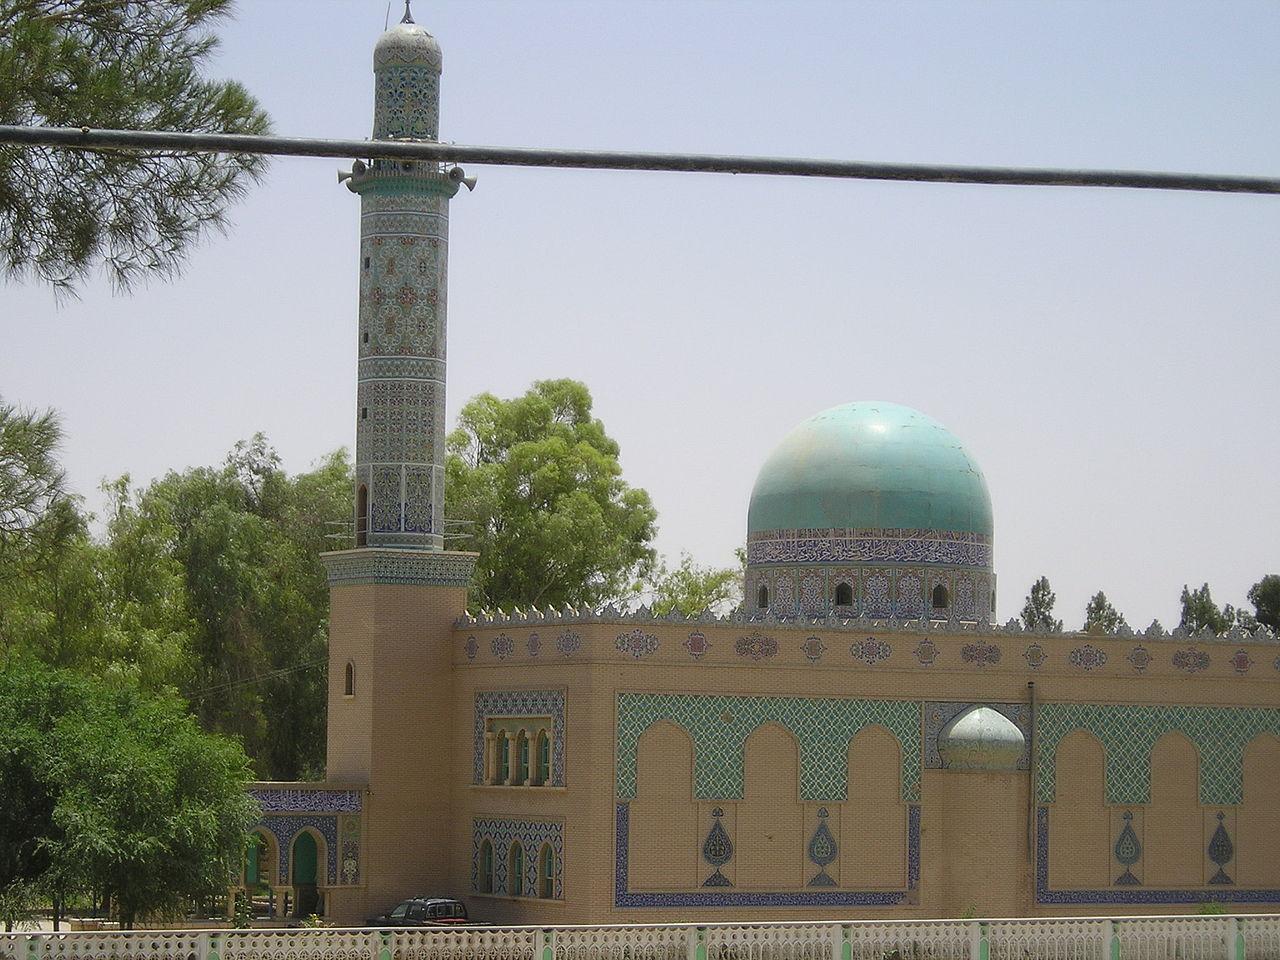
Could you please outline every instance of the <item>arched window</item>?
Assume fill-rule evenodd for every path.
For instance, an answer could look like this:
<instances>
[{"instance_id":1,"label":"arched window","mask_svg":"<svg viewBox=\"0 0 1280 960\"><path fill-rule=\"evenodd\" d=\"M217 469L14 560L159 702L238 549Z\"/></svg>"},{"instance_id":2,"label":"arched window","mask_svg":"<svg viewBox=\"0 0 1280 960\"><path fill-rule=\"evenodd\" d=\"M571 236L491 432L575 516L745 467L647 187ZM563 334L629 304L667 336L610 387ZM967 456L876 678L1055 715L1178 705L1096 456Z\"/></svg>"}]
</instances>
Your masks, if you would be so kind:
<instances>
[{"instance_id":1,"label":"arched window","mask_svg":"<svg viewBox=\"0 0 1280 960\"><path fill-rule=\"evenodd\" d=\"M344 695L350 697L355 696L355 670L353 662L348 661L345 668L345 672Z\"/></svg>"},{"instance_id":2,"label":"arched window","mask_svg":"<svg viewBox=\"0 0 1280 960\"><path fill-rule=\"evenodd\" d=\"M763 609L767 609L769 601L768 588L766 585L760 585L758 592L758 608Z\"/></svg>"},{"instance_id":3,"label":"arched window","mask_svg":"<svg viewBox=\"0 0 1280 960\"><path fill-rule=\"evenodd\" d=\"M942 584L937 584L932 591L932 606L935 610L940 609L946 609L949 604L949 594L946 586Z\"/></svg>"},{"instance_id":4,"label":"arched window","mask_svg":"<svg viewBox=\"0 0 1280 960\"><path fill-rule=\"evenodd\" d=\"M362 484L358 487L356 513L356 547L363 547L367 545L368 516L368 489L366 485Z\"/></svg>"},{"instance_id":5,"label":"arched window","mask_svg":"<svg viewBox=\"0 0 1280 960\"><path fill-rule=\"evenodd\" d=\"M549 783L551 778L551 747L550 738L546 730L540 730L537 739L537 761L536 784L545 785Z\"/></svg>"},{"instance_id":6,"label":"arched window","mask_svg":"<svg viewBox=\"0 0 1280 960\"><path fill-rule=\"evenodd\" d=\"M852 606L853 602L853 590L851 584L842 582L836 585L834 596L834 604L837 606Z\"/></svg>"},{"instance_id":7,"label":"arched window","mask_svg":"<svg viewBox=\"0 0 1280 960\"><path fill-rule=\"evenodd\" d=\"M478 891L482 893L493 893L493 845L487 838L481 842L478 869Z\"/></svg>"},{"instance_id":8,"label":"arched window","mask_svg":"<svg viewBox=\"0 0 1280 960\"><path fill-rule=\"evenodd\" d=\"M515 897L524 896L524 852L519 840L512 843L509 853L508 862L508 894Z\"/></svg>"},{"instance_id":9,"label":"arched window","mask_svg":"<svg viewBox=\"0 0 1280 960\"><path fill-rule=\"evenodd\" d=\"M504 784L508 782L510 773L510 741L506 733L500 731L498 735L499 737L499 758L497 783Z\"/></svg>"},{"instance_id":10,"label":"arched window","mask_svg":"<svg viewBox=\"0 0 1280 960\"><path fill-rule=\"evenodd\" d=\"M530 744L526 731L522 730L517 734L517 763L516 774L513 782L519 784L527 783L529 774L530 750Z\"/></svg>"},{"instance_id":11,"label":"arched window","mask_svg":"<svg viewBox=\"0 0 1280 960\"><path fill-rule=\"evenodd\" d=\"M544 844L541 850L539 860L539 880L538 897L545 899L554 899L554 891L555 857L554 851L550 844Z\"/></svg>"}]
</instances>

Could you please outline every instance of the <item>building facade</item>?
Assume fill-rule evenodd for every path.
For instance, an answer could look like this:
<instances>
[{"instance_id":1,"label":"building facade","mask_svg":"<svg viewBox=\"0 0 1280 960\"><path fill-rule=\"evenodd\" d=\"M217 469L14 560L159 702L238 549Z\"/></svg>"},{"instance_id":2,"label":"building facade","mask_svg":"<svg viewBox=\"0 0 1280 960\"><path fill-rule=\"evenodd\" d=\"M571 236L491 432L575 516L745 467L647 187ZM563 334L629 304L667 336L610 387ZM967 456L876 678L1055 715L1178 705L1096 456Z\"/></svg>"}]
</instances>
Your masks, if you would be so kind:
<instances>
[{"instance_id":1,"label":"building facade","mask_svg":"<svg viewBox=\"0 0 1280 960\"><path fill-rule=\"evenodd\" d=\"M355 924L409 896L461 896L477 918L508 923L1174 913L1214 900L1237 912L1275 910L1280 900L1280 642L1268 631L1192 637L1153 624L1143 632L1038 634L994 624L993 515L983 475L958 440L931 418L892 403L847 403L801 424L764 463L749 506L744 607L725 619L569 609L469 618L465 598L475 555L443 550L443 420L448 203L462 177L437 165L372 164L354 167L349 184L362 201L357 417L356 548L326 555L331 589L327 781L255 786L264 813L239 886L272 891L287 910ZM440 46L408 17L377 43L375 137L437 138Z\"/></svg>"}]
</instances>

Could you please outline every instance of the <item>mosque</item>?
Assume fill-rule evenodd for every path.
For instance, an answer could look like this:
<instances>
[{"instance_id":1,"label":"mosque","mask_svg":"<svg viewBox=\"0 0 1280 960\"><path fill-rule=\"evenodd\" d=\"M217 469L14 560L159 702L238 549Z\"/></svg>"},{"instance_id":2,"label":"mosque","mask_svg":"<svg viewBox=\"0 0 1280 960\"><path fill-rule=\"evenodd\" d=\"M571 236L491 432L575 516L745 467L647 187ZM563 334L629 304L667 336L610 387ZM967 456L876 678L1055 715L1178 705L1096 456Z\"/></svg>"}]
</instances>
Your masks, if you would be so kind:
<instances>
[{"instance_id":1,"label":"mosque","mask_svg":"<svg viewBox=\"0 0 1280 960\"><path fill-rule=\"evenodd\" d=\"M325 555L331 590L326 781L254 785L263 811L255 846L233 888L270 894L282 915L321 911L331 923L356 924L410 896L457 896L483 921L538 924L737 920L1178 913L1213 900L1235 912L1275 910L1280 894L1280 646L1269 632L1188 636L1153 625L1141 633L1026 633L1016 624L994 625L993 510L981 470L956 437L927 415L893 403L857 402L820 412L783 437L760 469L747 514L745 605L730 617L654 617L647 611L564 609L468 618L465 597L476 554L443 549L445 335L448 205L464 179L460 170L431 163L372 160L342 177L361 202L354 548ZM438 139L440 46L407 15L376 42L374 138Z\"/></svg>"}]
</instances>

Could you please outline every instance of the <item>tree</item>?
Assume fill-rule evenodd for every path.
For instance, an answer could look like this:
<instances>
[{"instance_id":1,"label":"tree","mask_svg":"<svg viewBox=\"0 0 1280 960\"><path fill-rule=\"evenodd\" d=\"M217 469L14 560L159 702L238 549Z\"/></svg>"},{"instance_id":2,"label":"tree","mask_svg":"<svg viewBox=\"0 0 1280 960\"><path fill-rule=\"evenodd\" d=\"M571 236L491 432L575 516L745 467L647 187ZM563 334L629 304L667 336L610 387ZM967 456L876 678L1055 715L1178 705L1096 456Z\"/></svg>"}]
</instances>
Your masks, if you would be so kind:
<instances>
[{"instance_id":1,"label":"tree","mask_svg":"<svg viewBox=\"0 0 1280 960\"><path fill-rule=\"evenodd\" d=\"M239 83L210 80L202 74L218 42L207 30L229 12L232 0L0 0L0 77L0 123L13 124L252 134L269 133L269 118ZM197 240L225 224L225 208L262 175L267 160L261 156L173 151L153 152L0 146L0 269L12 279L33 277L69 292L101 262L118 287L127 288L142 275L172 276Z\"/></svg>"},{"instance_id":2,"label":"tree","mask_svg":"<svg viewBox=\"0 0 1280 960\"><path fill-rule=\"evenodd\" d=\"M149 694L132 681L102 680L15 656L0 666L0 757L5 807L17 807L0 816L0 848L19 853L0 861L0 889L13 886L12 880L39 884L54 894L55 906L71 891L100 891L112 896L126 929L143 915L173 913L186 899L203 898L225 887L227 875L239 866L249 829L259 813L247 792L251 766L241 747L234 740L202 732L182 701L171 695Z\"/></svg>"},{"instance_id":3,"label":"tree","mask_svg":"<svg viewBox=\"0 0 1280 960\"><path fill-rule=\"evenodd\" d=\"M1056 631L1062 630L1062 621L1053 617L1053 608L1056 601L1056 595L1052 590L1047 577L1041 576L1031 587L1021 613L1024 626L1027 630Z\"/></svg>"},{"instance_id":4,"label":"tree","mask_svg":"<svg viewBox=\"0 0 1280 960\"><path fill-rule=\"evenodd\" d=\"M656 513L645 490L630 487L621 478L617 443L606 434L603 424L591 415L591 398L586 385L570 380L538 381L521 397L506 401L484 392L466 403L459 416L459 426L448 438L446 505L448 516L466 522L463 530L471 536L466 547L480 551L471 594L473 609L603 604L633 595L652 569Z\"/></svg>"},{"instance_id":5,"label":"tree","mask_svg":"<svg viewBox=\"0 0 1280 960\"><path fill-rule=\"evenodd\" d=\"M1280 575L1268 574L1250 588L1247 595L1249 601L1254 605L1257 623L1268 627L1275 632L1280 632Z\"/></svg>"},{"instance_id":6,"label":"tree","mask_svg":"<svg viewBox=\"0 0 1280 960\"><path fill-rule=\"evenodd\" d=\"M652 577L649 586L652 597L651 608L656 615L666 615L674 610L689 616L695 616L707 610L721 614L741 601L742 573L738 567L716 568L697 565L688 553L682 553L679 566L674 571L663 564Z\"/></svg>"},{"instance_id":7,"label":"tree","mask_svg":"<svg viewBox=\"0 0 1280 960\"><path fill-rule=\"evenodd\" d=\"M1230 629L1236 620L1236 610L1229 604L1220 610L1211 597L1209 585L1205 582L1199 590L1191 591L1185 583L1180 597L1181 609L1180 628L1192 634L1207 630L1216 635L1223 633Z\"/></svg>"},{"instance_id":8,"label":"tree","mask_svg":"<svg viewBox=\"0 0 1280 960\"><path fill-rule=\"evenodd\" d=\"M1124 623L1124 619L1106 597L1104 591L1099 591L1091 598L1086 607L1084 629L1088 631L1097 629L1105 633L1113 633Z\"/></svg>"},{"instance_id":9,"label":"tree","mask_svg":"<svg viewBox=\"0 0 1280 960\"><path fill-rule=\"evenodd\" d=\"M21 409L0 399L0 581L21 574L39 554L32 549L39 537L39 523L53 504L64 497L64 474L57 460L57 450L63 437L59 420L53 410L40 413Z\"/></svg>"}]
</instances>

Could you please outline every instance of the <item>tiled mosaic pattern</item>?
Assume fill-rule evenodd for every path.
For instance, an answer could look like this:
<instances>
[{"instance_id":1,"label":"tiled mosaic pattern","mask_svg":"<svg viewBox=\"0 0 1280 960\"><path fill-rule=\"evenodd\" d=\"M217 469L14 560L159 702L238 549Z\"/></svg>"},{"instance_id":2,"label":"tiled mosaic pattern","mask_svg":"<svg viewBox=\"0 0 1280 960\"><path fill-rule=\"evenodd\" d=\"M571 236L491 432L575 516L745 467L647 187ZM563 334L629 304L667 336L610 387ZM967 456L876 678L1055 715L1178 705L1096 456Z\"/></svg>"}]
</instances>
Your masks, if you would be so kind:
<instances>
[{"instance_id":1,"label":"tiled mosaic pattern","mask_svg":"<svg viewBox=\"0 0 1280 960\"><path fill-rule=\"evenodd\" d=\"M263 817L256 826L268 830L276 838L278 853L277 882L282 885L290 883L289 866L292 846L299 834L309 827L321 835L324 840L322 853L325 857L327 883L334 886L338 881L338 817L334 814L283 815L271 814Z\"/></svg>"},{"instance_id":2,"label":"tiled mosaic pattern","mask_svg":"<svg viewBox=\"0 0 1280 960\"><path fill-rule=\"evenodd\" d=\"M473 821L472 874L471 887L473 892L480 892L481 844L487 839L492 846L494 875L492 893L497 894L509 894L509 854L513 843L518 841L524 850L524 875L523 884L524 896L537 897L540 891L538 881L541 851L548 843L555 853L555 868L553 876L553 899L563 899L563 825L560 821L521 819L478 818Z\"/></svg>"},{"instance_id":3,"label":"tiled mosaic pattern","mask_svg":"<svg viewBox=\"0 0 1280 960\"><path fill-rule=\"evenodd\" d=\"M1030 713L1028 705L1020 703L974 703L927 701L922 704L924 737L923 766L928 769L940 769L945 767L937 748L938 735L949 721L975 705L985 706L996 711L1008 719L1018 727L1026 741L1030 743ZM1027 770L1029 765L1029 747L1025 747L1017 765L1017 770Z\"/></svg>"},{"instance_id":4,"label":"tiled mosaic pattern","mask_svg":"<svg viewBox=\"0 0 1280 960\"><path fill-rule=\"evenodd\" d=\"M339 790L298 786L294 788L251 788L249 792L265 813L280 812L302 813L307 812L359 812L362 807L362 794L356 790Z\"/></svg>"},{"instance_id":5,"label":"tiled mosaic pattern","mask_svg":"<svg viewBox=\"0 0 1280 960\"><path fill-rule=\"evenodd\" d=\"M990 538L977 533L914 529L790 529L754 532L750 535L747 546L749 563L880 563L937 564L991 568L992 554Z\"/></svg>"},{"instance_id":6,"label":"tiled mosaic pattern","mask_svg":"<svg viewBox=\"0 0 1280 960\"><path fill-rule=\"evenodd\" d=\"M1090 731L1103 745L1106 758L1106 802L1110 804L1140 804L1150 802L1150 755L1155 742L1167 731L1182 732L1198 749L1200 764L1200 802L1209 805L1233 805L1242 802L1242 761L1244 748L1257 735L1267 731L1280 735L1280 709L1241 707L1157 706L1046 703L1038 708L1036 739L1037 799L1044 804L1054 800L1056 749L1062 738L1077 728Z\"/></svg>"},{"instance_id":7,"label":"tiled mosaic pattern","mask_svg":"<svg viewBox=\"0 0 1280 960\"><path fill-rule=\"evenodd\" d=\"M565 699L563 690L507 690L503 691L478 691L475 696L473 736L473 784L484 783L484 756L486 727L488 719L496 717L550 716L552 720L551 769L550 786L564 786L564 759Z\"/></svg>"},{"instance_id":8,"label":"tiled mosaic pattern","mask_svg":"<svg viewBox=\"0 0 1280 960\"><path fill-rule=\"evenodd\" d=\"M801 799L834 803L846 799L848 774L847 758L849 742L862 728L879 723L898 738L902 757L901 792L904 803L919 800L920 764L920 701L622 693L617 694L617 799L634 799L636 786L636 745L641 735L653 724L666 720L677 724L690 734L694 748L694 794L699 799L742 798L745 742L756 728L772 721L790 731L799 743Z\"/></svg>"},{"instance_id":9,"label":"tiled mosaic pattern","mask_svg":"<svg viewBox=\"0 0 1280 960\"><path fill-rule=\"evenodd\" d=\"M1218 886L1208 889L1150 889L1127 885L1119 888L1055 890L1049 887L1049 860L1053 852L1050 845L1049 808L1038 806L1036 822L1036 903L1041 904L1189 904L1205 902L1244 903L1280 903L1280 889L1258 888L1239 888L1232 886Z\"/></svg>"},{"instance_id":10,"label":"tiled mosaic pattern","mask_svg":"<svg viewBox=\"0 0 1280 960\"><path fill-rule=\"evenodd\" d=\"M818 617L830 614L842 617L893 620L915 620L924 617L947 620L985 621L990 614L991 578L987 572L970 568L953 568L928 566L847 568L842 566L793 567L788 564L759 563L748 566L746 577L746 596L750 613L762 612L758 601L761 586L768 590L768 612L777 617ZM950 603L946 609L931 607L932 591L938 584L946 588ZM852 603L835 605L835 591L840 584L848 584L853 591Z\"/></svg>"},{"instance_id":11,"label":"tiled mosaic pattern","mask_svg":"<svg viewBox=\"0 0 1280 960\"><path fill-rule=\"evenodd\" d=\"M322 558L327 570L329 585L367 583L429 585L464 587L469 585L476 561L476 554L448 552L413 552L402 550L382 550L372 548L328 554Z\"/></svg>"},{"instance_id":12,"label":"tiled mosaic pattern","mask_svg":"<svg viewBox=\"0 0 1280 960\"><path fill-rule=\"evenodd\" d=\"M629 803L620 802L616 805L615 828L615 880L614 903L616 907L724 907L728 906L785 907L895 906L916 903L920 872L920 806L912 804L908 809L907 861L908 865L908 884L905 890L850 891L811 888L785 891L745 891L722 887L704 887L697 890L674 892L634 892L629 889Z\"/></svg>"}]
</instances>

